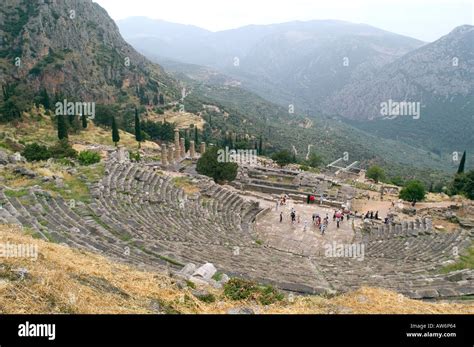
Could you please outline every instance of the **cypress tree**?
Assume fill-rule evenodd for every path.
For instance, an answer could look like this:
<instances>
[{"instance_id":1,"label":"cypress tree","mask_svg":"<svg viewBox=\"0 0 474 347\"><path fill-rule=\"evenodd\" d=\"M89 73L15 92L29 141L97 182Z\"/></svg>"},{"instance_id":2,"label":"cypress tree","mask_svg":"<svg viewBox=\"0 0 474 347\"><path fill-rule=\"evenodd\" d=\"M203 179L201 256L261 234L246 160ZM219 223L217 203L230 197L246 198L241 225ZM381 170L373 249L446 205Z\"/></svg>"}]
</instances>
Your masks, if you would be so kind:
<instances>
[{"instance_id":1,"label":"cypress tree","mask_svg":"<svg viewBox=\"0 0 474 347\"><path fill-rule=\"evenodd\" d=\"M67 125L65 120L64 115L60 114L59 116L58 114L58 136L59 140L67 139L68 137L68 132Z\"/></svg>"},{"instance_id":2,"label":"cypress tree","mask_svg":"<svg viewBox=\"0 0 474 347\"><path fill-rule=\"evenodd\" d=\"M135 108L135 136L136 140L138 143L138 147L140 150L141 146L141 141L143 141L142 132L140 123L140 119L139 117L137 108Z\"/></svg>"},{"instance_id":3,"label":"cypress tree","mask_svg":"<svg viewBox=\"0 0 474 347\"><path fill-rule=\"evenodd\" d=\"M116 147L117 147L117 143L120 141L120 137L116 122L115 117L112 117L112 139Z\"/></svg>"},{"instance_id":4,"label":"cypress tree","mask_svg":"<svg viewBox=\"0 0 474 347\"><path fill-rule=\"evenodd\" d=\"M198 130L196 126L194 129L194 140L197 147L198 141Z\"/></svg>"},{"instance_id":5,"label":"cypress tree","mask_svg":"<svg viewBox=\"0 0 474 347\"><path fill-rule=\"evenodd\" d=\"M40 93L40 103L44 106L45 110L47 110L51 108L51 105L49 96L45 88L43 88Z\"/></svg>"},{"instance_id":6,"label":"cypress tree","mask_svg":"<svg viewBox=\"0 0 474 347\"><path fill-rule=\"evenodd\" d=\"M81 119L82 121L82 128L85 129L87 128L87 117L86 115L82 115Z\"/></svg>"},{"instance_id":7,"label":"cypress tree","mask_svg":"<svg viewBox=\"0 0 474 347\"><path fill-rule=\"evenodd\" d=\"M460 174L464 173L465 167L466 155L466 151L464 151L463 155L460 162L460 165L459 165L457 173Z\"/></svg>"},{"instance_id":8,"label":"cypress tree","mask_svg":"<svg viewBox=\"0 0 474 347\"><path fill-rule=\"evenodd\" d=\"M260 135L259 141L259 145L258 154L261 155L263 154L262 149L263 151L263 144L262 135Z\"/></svg>"},{"instance_id":9,"label":"cypress tree","mask_svg":"<svg viewBox=\"0 0 474 347\"><path fill-rule=\"evenodd\" d=\"M164 103L164 98L163 94L160 94L159 97L159 103L162 105L164 105L165 101Z\"/></svg>"}]
</instances>

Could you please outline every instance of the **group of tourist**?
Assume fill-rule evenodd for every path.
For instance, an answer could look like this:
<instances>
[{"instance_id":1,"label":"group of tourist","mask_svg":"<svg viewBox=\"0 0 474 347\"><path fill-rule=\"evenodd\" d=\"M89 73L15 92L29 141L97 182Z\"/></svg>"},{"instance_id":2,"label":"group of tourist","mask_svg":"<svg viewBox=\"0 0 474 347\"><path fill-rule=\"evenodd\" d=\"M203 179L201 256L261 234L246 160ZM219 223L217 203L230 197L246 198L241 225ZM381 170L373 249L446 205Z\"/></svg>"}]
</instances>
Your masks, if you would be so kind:
<instances>
[{"instance_id":1,"label":"group of tourist","mask_svg":"<svg viewBox=\"0 0 474 347\"><path fill-rule=\"evenodd\" d=\"M326 216L324 218L317 213L312 213L312 223L315 228L319 229L319 230L323 236L328 227L329 223L329 216L326 212ZM338 229L343 221L345 217L349 221L351 212L347 211L335 210L333 217L333 222L335 222ZM300 224L301 220L299 215L294 208L291 208L290 213L290 218L291 224ZM304 219L303 224L303 230L305 233L308 229L308 221ZM280 212L279 217L280 223L284 222L283 221L283 212Z\"/></svg>"},{"instance_id":2,"label":"group of tourist","mask_svg":"<svg viewBox=\"0 0 474 347\"><path fill-rule=\"evenodd\" d=\"M372 219L379 220L378 211L375 212L375 215L373 211L369 211L365 214L364 219Z\"/></svg>"}]
</instances>

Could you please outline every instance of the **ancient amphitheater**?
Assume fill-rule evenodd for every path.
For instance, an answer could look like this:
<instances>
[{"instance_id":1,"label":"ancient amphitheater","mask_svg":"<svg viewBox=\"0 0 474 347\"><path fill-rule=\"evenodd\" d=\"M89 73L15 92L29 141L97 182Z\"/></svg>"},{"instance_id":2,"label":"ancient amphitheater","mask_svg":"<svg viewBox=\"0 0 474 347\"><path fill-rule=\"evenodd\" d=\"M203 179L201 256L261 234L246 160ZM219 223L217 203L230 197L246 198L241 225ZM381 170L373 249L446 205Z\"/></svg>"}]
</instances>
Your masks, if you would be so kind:
<instances>
[{"instance_id":1,"label":"ancient amphitheater","mask_svg":"<svg viewBox=\"0 0 474 347\"><path fill-rule=\"evenodd\" d=\"M37 187L30 188L27 195L20 198L5 194L5 186L0 191L0 222L19 224L35 231L44 238L79 248L91 250L121 261L156 270L176 272L188 263L212 262L217 269L231 276L238 276L272 284L283 290L299 293L331 293L347 291L364 285L388 288L413 298L454 298L474 294L474 270L462 270L446 273L439 271L446 265L454 262L472 243L473 229L467 224L449 232L435 230L428 215L396 222L389 225L373 223L369 226L358 218L343 222L338 230L332 222L324 237L311 225L306 229L303 225L314 212L330 214L342 201L351 200L358 193L356 189L343 185L333 188L330 181L288 170L256 168L241 171L239 178L232 186L221 186L202 176L192 173L163 170L160 166L135 163L109 155L102 180L90 186L91 202L66 201ZM327 257L325 246L332 243L357 244L364 246L364 257ZM306 205L304 189L324 192L323 204ZM291 206L300 211L301 222L292 226L286 219ZM290 205L275 207L275 196L283 192L289 193ZM193 189L182 189L176 183L176 177L184 177ZM285 213L284 223L278 222L280 212ZM281 180L268 180L273 175Z\"/></svg>"}]
</instances>

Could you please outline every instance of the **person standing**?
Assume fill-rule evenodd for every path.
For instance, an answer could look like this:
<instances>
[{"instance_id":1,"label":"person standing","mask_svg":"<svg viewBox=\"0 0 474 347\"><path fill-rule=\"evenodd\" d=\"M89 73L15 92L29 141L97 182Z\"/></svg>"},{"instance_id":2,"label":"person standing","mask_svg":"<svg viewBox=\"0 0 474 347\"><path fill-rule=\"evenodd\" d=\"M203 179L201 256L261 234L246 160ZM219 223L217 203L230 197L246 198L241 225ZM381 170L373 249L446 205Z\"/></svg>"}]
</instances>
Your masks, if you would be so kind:
<instances>
[{"instance_id":1,"label":"person standing","mask_svg":"<svg viewBox=\"0 0 474 347\"><path fill-rule=\"evenodd\" d=\"M326 225L327 224L323 223L321 225L321 234L324 235L325 233Z\"/></svg>"},{"instance_id":2,"label":"person standing","mask_svg":"<svg viewBox=\"0 0 474 347\"><path fill-rule=\"evenodd\" d=\"M280 212L280 223L282 223L283 217L283 212Z\"/></svg>"}]
</instances>

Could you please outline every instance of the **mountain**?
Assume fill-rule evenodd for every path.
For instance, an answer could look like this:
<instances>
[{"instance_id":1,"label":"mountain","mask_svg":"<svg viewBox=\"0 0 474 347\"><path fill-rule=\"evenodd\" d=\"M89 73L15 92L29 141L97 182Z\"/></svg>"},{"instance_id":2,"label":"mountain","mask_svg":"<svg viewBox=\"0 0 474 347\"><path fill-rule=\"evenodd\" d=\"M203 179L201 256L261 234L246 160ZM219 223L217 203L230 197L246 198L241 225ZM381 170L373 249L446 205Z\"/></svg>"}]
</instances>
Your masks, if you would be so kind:
<instances>
[{"instance_id":1,"label":"mountain","mask_svg":"<svg viewBox=\"0 0 474 347\"><path fill-rule=\"evenodd\" d=\"M298 158L304 159L311 144L311 151L321 155L325 163L332 162L347 152L351 161L359 161L364 168L376 163L384 167L389 177L417 177L428 184L446 176L446 172L456 170L455 164L432 153L409 145L401 141L381 138L342 122L342 120L323 117L311 118L303 113L297 112L290 114L287 108L270 102L252 92L240 87L235 79L207 67L164 60L161 62L166 70L185 85L189 94L184 100L184 106L187 111L199 114L207 121L206 126L211 123L215 133L232 132L238 134L248 134L255 140L262 136L266 155L282 149L296 149ZM210 107L205 105L210 105L217 108L219 112L210 112Z\"/></svg>"},{"instance_id":2,"label":"mountain","mask_svg":"<svg viewBox=\"0 0 474 347\"><path fill-rule=\"evenodd\" d=\"M454 151L474 152L474 144L472 140L474 107L473 100L474 40L472 26L461 26L435 42L426 44L417 40L378 29L367 25L328 20L324 21L294 22L270 25L255 25L213 33L203 30L194 30L188 39L177 39L170 43L173 49L149 44L163 34L158 24L147 32L147 37L129 37L130 25L123 34L137 49L158 62L171 60L210 67L234 80L236 84L282 106L294 105L295 109L317 120L324 116L333 117L376 136L406 143L433 153L443 160L448 161ZM402 117L380 120L381 103L390 101L419 101L421 117L415 120L411 117ZM185 27L174 24L158 22L176 37ZM125 22L119 21L121 30Z\"/></svg>"},{"instance_id":3,"label":"mountain","mask_svg":"<svg viewBox=\"0 0 474 347\"><path fill-rule=\"evenodd\" d=\"M377 135L389 138L397 138L412 144L430 149L435 152L450 152L467 150L474 153L473 135L474 131L474 26L465 25L455 29L447 35L434 42L411 52L385 66L373 75L353 81L326 101L324 108L330 113L356 120L350 123ZM420 116L384 117L381 113L381 104L390 100L418 102L420 106ZM376 120L367 122L367 118Z\"/></svg>"},{"instance_id":4,"label":"mountain","mask_svg":"<svg viewBox=\"0 0 474 347\"><path fill-rule=\"evenodd\" d=\"M369 75L378 68L395 60L404 54L423 45L421 41L388 32L366 25L330 20L322 20L303 22L298 21L271 25L254 25L214 33L196 28L159 21L131 18L117 22L125 38L139 50L148 56L213 67L229 75L240 79L245 87L260 94L270 100L283 104L298 103L300 108L313 110L318 109L323 100L331 94L341 89L351 80ZM142 20L147 23L144 35L137 35Z\"/></svg>"},{"instance_id":5,"label":"mountain","mask_svg":"<svg viewBox=\"0 0 474 347\"><path fill-rule=\"evenodd\" d=\"M136 97L149 98L158 93L171 96L177 92L176 82L157 64L153 64L140 54L122 38L117 26L104 9L90 0L77 1L71 0L42 0L38 1L18 0L3 0L0 12L0 36L3 40L0 52L0 85L5 86L12 86L18 91L25 88L34 95L44 88L51 95L60 94L75 100L90 101L101 103L112 103L118 101L133 101Z\"/></svg>"}]
</instances>

